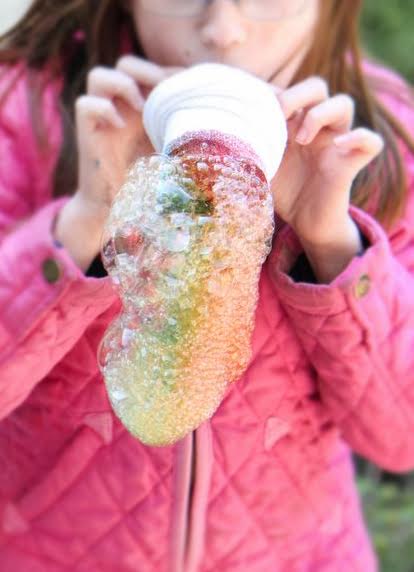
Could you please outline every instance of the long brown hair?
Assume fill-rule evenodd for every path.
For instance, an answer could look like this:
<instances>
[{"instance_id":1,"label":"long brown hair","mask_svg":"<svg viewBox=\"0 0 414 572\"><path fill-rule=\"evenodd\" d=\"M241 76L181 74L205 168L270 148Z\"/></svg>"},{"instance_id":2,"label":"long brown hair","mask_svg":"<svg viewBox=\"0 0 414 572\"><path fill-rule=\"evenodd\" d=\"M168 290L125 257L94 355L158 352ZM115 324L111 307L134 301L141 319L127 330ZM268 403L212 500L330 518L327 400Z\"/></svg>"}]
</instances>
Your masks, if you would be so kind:
<instances>
[{"instance_id":1,"label":"long brown hair","mask_svg":"<svg viewBox=\"0 0 414 572\"><path fill-rule=\"evenodd\" d=\"M73 193L76 187L77 163L74 123L74 100L85 91L87 72L96 65L114 66L122 48L122 39L126 36L130 39L132 51L141 57L145 56L133 29L130 17L125 11L121 0L35 0L23 18L0 39L0 63L7 64L25 62L30 72L29 78L31 87L33 125L41 146L47 144L39 113L39 99L43 85L38 78L63 77L63 89L59 98L63 129L63 142L55 171L54 196ZM355 126L363 125L377 131L384 137L386 144L382 153L355 178L352 193L352 203L362 208L368 208L375 193L375 206L373 214L386 226L390 226L401 214L404 208L408 185L403 161L397 142L399 137L414 154L414 140L393 115L383 106L375 95L374 82L364 72L362 64L363 55L359 35L359 22L362 0L323 0L314 44L291 83L294 83L311 75L318 75L326 79L330 87L330 93L349 93L356 102ZM413 89L409 87L407 99L414 105ZM35 70L46 69L49 75L37 74Z\"/></svg>"}]
</instances>

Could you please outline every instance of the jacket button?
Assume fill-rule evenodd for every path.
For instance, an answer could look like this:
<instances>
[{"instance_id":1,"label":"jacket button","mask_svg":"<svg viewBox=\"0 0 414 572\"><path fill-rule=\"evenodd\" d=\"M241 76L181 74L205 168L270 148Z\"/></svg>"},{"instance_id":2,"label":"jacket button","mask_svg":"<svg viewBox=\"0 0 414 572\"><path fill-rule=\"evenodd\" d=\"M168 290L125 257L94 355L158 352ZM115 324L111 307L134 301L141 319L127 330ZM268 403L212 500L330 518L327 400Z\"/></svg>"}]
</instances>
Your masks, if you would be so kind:
<instances>
[{"instance_id":1,"label":"jacket button","mask_svg":"<svg viewBox=\"0 0 414 572\"><path fill-rule=\"evenodd\" d=\"M361 298L366 295L367 295L370 289L371 281L370 277L366 274L363 274L359 279L357 283L355 284L354 289L354 294L356 298Z\"/></svg>"},{"instance_id":2,"label":"jacket button","mask_svg":"<svg viewBox=\"0 0 414 572\"><path fill-rule=\"evenodd\" d=\"M56 260L52 258L48 258L44 260L42 266L42 270L43 276L48 283L55 283L60 277L61 273L60 268Z\"/></svg>"}]
</instances>

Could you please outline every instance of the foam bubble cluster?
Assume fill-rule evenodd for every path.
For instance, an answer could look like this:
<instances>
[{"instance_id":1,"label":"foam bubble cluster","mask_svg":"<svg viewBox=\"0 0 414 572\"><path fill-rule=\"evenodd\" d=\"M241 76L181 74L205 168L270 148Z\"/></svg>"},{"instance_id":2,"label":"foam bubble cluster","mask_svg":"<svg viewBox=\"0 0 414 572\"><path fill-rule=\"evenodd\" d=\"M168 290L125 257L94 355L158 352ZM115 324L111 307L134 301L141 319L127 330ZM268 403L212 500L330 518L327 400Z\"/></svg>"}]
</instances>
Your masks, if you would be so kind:
<instances>
[{"instance_id":1,"label":"foam bubble cluster","mask_svg":"<svg viewBox=\"0 0 414 572\"><path fill-rule=\"evenodd\" d=\"M251 339L258 296L258 283L261 267L270 249L274 226L272 198L264 174L250 158L235 158L228 147L218 146L206 141L180 144L166 154L157 154L139 159L130 170L125 183L114 200L104 233L102 245L103 264L117 287L123 306L122 312L107 330L99 349L99 362L112 407L129 432L145 444L159 446L173 444L214 414L228 386L243 374L251 357Z\"/></svg>"}]
</instances>

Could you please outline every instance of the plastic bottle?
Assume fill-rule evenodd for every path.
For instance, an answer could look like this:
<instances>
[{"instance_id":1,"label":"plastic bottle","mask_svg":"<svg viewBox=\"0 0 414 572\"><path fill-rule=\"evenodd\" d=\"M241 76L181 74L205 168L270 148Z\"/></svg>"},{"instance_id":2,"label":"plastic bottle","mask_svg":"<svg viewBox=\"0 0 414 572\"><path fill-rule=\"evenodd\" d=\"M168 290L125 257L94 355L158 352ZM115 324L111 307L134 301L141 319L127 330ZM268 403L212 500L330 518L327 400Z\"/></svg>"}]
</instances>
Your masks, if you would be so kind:
<instances>
[{"instance_id":1,"label":"plastic bottle","mask_svg":"<svg viewBox=\"0 0 414 572\"><path fill-rule=\"evenodd\" d=\"M274 229L274 209L269 184L281 161L287 138L285 121L275 95L267 84L241 70L217 64L199 64L165 80L150 95L144 109L144 125L157 153L137 160L113 203L102 240L102 260L122 299L123 311L109 327L99 349L99 362L111 404L116 414L131 433L146 445L161 446L173 444L213 415L233 382L240 378L252 357L250 343L258 297L258 282L262 265L270 251Z\"/></svg>"}]
</instances>

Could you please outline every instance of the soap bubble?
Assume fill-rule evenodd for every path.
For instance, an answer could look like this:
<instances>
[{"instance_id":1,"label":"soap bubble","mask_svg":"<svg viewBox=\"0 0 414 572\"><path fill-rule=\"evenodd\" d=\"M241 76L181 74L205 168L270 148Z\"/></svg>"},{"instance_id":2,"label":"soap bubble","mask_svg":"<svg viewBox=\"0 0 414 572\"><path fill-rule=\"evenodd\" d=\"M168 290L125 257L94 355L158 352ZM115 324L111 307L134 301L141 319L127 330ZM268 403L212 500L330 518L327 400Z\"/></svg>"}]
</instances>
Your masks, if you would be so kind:
<instances>
[{"instance_id":1,"label":"soap bubble","mask_svg":"<svg viewBox=\"0 0 414 572\"><path fill-rule=\"evenodd\" d=\"M113 409L129 432L146 444L157 446L173 444L214 414L230 384L238 379L246 369L251 356L250 343L258 297L258 283L261 267L270 250L274 225L272 197L263 173L251 160L237 160L228 153L217 154L217 146L206 142L177 149L168 155L156 154L138 159L131 168L124 184L115 198L103 234L101 249L103 263L112 279L122 301L122 313L110 324L99 347L98 360Z\"/></svg>"}]
</instances>

